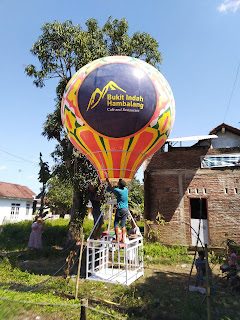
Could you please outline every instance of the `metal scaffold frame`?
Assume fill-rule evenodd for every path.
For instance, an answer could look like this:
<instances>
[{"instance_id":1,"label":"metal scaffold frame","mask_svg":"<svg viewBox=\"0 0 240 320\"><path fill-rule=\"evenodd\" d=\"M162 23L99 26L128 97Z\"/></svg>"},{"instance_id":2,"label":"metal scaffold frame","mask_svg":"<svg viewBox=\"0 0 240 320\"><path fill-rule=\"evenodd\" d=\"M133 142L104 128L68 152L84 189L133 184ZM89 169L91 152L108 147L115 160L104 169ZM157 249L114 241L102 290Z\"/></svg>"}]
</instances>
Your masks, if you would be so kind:
<instances>
[{"instance_id":1,"label":"metal scaffold frame","mask_svg":"<svg viewBox=\"0 0 240 320\"><path fill-rule=\"evenodd\" d=\"M105 206L103 209L100 216L93 229L87 241L86 275L86 279L97 281L102 281L116 284L129 285L140 277L144 275L143 260L143 240L142 236L134 237L128 237L124 243L119 242L119 243L112 242L116 235L110 235L110 226L114 202L112 201L106 203L112 206L109 212L109 220L108 231L101 239L97 240L91 239L91 236L101 217L104 212ZM132 220L134 219L130 213L129 214Z\"/></svg>"}]
</instances>

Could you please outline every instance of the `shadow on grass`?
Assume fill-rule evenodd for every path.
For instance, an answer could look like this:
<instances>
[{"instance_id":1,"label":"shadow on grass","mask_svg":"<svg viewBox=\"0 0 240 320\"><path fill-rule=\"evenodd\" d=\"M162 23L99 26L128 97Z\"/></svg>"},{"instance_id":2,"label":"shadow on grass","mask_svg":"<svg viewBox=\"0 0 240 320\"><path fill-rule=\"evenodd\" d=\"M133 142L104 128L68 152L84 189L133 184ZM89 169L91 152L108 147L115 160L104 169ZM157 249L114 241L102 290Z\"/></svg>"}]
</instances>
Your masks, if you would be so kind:
<instances>
[{"instance_id":1,"label":"shadow on grass","mask_svg":"<svg viewBox=\"0 0 240 320\"><path fill-rule=\"evenodd\" d=\"M126 287L101 282L88 281L81 279L79 289L79 296L89 298L90 302L93 296L112 301L116 303L120 303L121 307L113 306L109 307L128 315L129 319L140 320L189 320L196 319L203 320L207 319L207 309L205 296L199 293L193 292L184 292L184 284L188 279L188 270L182 270L181 267L156 265L145 265L145 276L140 278L130 286ZM229 288L226 289L225 281L220 280L215 294L211 297L212 307L212 319L217 320L227 319L236 320L240 319L240 308L239 301L240 293L232 294ZM66 255L56 255L55 259L42 257L38 257L34 260L18 260L18 262L25 261L20 268L30 272L35 268L34 274L38 274L53 275L61 265L65 262ZM36 290L36 292L62 292L74 294L75 283L69 278L67 281L58 276L63 274L63 271L57 276L53 277L51 281L44 283L42 287ZM9 280L5 282L2 277L0 287L7 287L11 290L18 291L30 291L41 285L44 281L39 278L40 282L36 284L36 278L33 285L21 283L22 274L14 281ZM81 278L85 276L85 267L86 263L84 250L81 272ZM78 261L71 269L69 275L76 274ZM214 283L219 279L219 275L214 275ZM29 258L35 253L29 253ZM21 258L27 258L24 254ZM194 275L191 280L194 282ZM25 263L25 269L22 267Z\"/></svg>"},{"instance_id":2,"label":"shadow on grass","mask_svg":"<svg viewBox=\"0 0 240 320\"><path fill-rule=\"evenodd\" d=\"M79 253L80 247L76 246L70 250L62 250L51 248L45 248L40 250L36 250L26 251L12 255L6 257L10 263L12 268L19 268L22 272L26 271L31 274L38 275L61 276L66 278L72 275L76 275L79 261ZM86 278L86 252L87 251L83 250L81 266L80 278Z\"/></svg>"},{"instance_id":3,"label":"shadow on grass","mask_svg":"<svg viewBox=\"0 0 240 320\"><path fill-rule=\"evenodd\" d=\"M135 291L134 298L143 301L143 306L136 307L134 311L134 315L140 317L144 313L147 319L155 320L160 319L185 320L200 319L202 320L207 319L207 303L205 295L195 292L186 292L184 289L184 283L188 280L188 276L186 273L176 272L168 271L161 271L161 266L154 266L154 269L160 268L160 270L151 271L145 278L135 283ZM212 319L217 320L227 319L236 320L240 319L240 305L239 303L240 293L232 294L229 287L227 289L225 283L220 280L218 285L222 285L221 290L216 289L216 293L211 296ZM193 275L191 283L193 286L195 281ZM219 278L219 276L215 276L214 282Z\"/></svg>"}]
</instances>

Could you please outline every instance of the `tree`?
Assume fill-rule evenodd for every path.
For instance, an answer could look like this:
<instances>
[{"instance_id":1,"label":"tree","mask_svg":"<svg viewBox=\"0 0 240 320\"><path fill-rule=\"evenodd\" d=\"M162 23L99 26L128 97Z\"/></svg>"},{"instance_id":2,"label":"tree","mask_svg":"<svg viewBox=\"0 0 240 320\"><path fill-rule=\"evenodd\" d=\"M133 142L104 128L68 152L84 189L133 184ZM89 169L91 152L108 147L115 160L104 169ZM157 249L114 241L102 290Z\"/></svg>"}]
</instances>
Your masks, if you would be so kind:
<instances>
[{"instance_id":1,"label":"tree","mask_svg":"<svg viewBox=\"0 0 240 320\"><path fill-rule=\"evenodd\" d=\"M159 69L162 59L161 54L158 50L158 42L147 33L136 32L131 36L128 35L129 28L128 23L125 19L113 19L110 16L102 28L98 27L98 22L94 19L90 19L86 21L86 31L79 25L73 25L71 20L61 23L57 21L50 23L44 23L42 29L42 33L38 40L34 43L31 49L31 53L38 58L40 65L39 71L34 65L26 66L25 71L27 75L34 78L33 83L38 87L43 87L47 79L58 78L58 84L56 90L56 104L54 112L48 115L44 125L43 135L49 140L56 139L58 144L53 154L56 164L55 169L61 178L65 173L71 182L73 189L73 202L71 210L71 218L68 236L68 242L76 239L76 228L72 228L78 218L78 225L82 224L86 211L86 206L87 200L86 195L85 184L96 177L96 172L88 160L81 154L77 152L65 135L61 121L60 112L61 99L66 85L76 71L91 61L105 56L114 55L122 55L133 56L144 60Z\"/></svg>"},{"instance_id":2,"label":"tree","mask_svg":"<svg viewBox=\"0 0 240 320\"><path fill-rule=\"evenodd\" d=\"M132 212L134 215L141 216L143 208L144 198L144 191L143 186L138 179L134 177L131 184L129 188L129 208Z\"/></svg>"},{"instance_id":3,"label":"tree","mask_svg":"<svg viewBox=\"0 0 240 320\"><path fill-rule=\"evenodd\" d=\"M42 217L43 213L44 205L44 201L46 190L46 184L50 177L51 176L48 164L48 162L43 162L42 159L42 155L40 152L40 164L39 162L40 168L38 181L42 183L41 200L40 213L40 217Z\"/></svg>"},{"instance_id":4,"label":"tree","mask_svg":"<svg viewBox=\"0 0 240 320\"><path fill-rule=\"evenodd\" d=\"M68 213L72 205L73 199L73 189L72 185L70 181L66 179L64 180L60 180L57 176L53 176L55 177L50 178L47 183L47 190L46 197L48 201L48 207L56 214L60 214L60 216L64 215L64 214Z\"/></svg>"}]
</instances>

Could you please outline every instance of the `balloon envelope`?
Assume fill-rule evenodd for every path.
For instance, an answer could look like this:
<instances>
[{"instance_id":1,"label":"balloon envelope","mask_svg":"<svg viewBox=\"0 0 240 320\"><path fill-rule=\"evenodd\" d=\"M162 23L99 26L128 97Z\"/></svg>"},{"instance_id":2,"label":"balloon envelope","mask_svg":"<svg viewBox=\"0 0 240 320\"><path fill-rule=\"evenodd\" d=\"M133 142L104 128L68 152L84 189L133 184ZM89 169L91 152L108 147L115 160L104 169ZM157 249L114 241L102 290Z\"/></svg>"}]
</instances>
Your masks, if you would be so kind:
<instances>
[{"instance_id":1,"label":"balloon envelope","mask_svg":"<svg viewBox=\"0 0 240 320\"><path fill-rule=\"evenodd\" d=\"M163 75L155 68L141 60L130 57L115 56L102 58L89 63L77 72L68 83L63 96L61 110L62 121L69 138L75 147L88 157L98 171L100 179L116 180L120 178L130 181L141 164L164 144L169 135L172 128L175 116L175 107L174 98L170 87Z\"/></svg>"}]
</instances>

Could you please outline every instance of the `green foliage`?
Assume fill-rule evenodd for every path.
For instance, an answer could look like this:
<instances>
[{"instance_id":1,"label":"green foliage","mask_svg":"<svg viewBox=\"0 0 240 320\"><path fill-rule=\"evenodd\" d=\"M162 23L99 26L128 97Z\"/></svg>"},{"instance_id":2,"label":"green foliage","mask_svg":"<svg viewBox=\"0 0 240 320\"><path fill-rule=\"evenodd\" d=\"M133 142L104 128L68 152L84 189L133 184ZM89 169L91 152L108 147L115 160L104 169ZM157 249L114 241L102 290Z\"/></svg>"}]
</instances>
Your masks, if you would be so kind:
<instances>
[{"instance_id":1,"label":"green foliage","mask_svg":"<svg viewBox=\"0 0 240 320\"><path fill-rule=\"evenodd\" d=\"M227 238L229 239L226 239L225 243L227 247L233 249L236 254L237 254L239 253L240 255L240 248L239 244L237 244L234 240Z\"/></svg>"},{"instance_id":2,"label":"green foliage","mask_svg":"<svg viewBox=\"0 0 240 320\"><path fill-rule=\"evenodd\" d=\"M87 239L91 232L94 226L94 224L93 220L85 218L84 220L83 227L83 232L85 236L85 239ZM106 229L106 220L105 223L102 227L102 229L103 231L105 227Z\"/></svg>"},{"instance_id":3,"label":"green foliage","mask_svg":"<svg viewBox=\"0 0 240 320\"><path fill-rule=\"evenodd\" d=\"M68 179L60 181L61 180L57 177L59 176L53 176L47 183L47 191L46 196L49 202L48 205L53 212L57 214L67 213L70 208L71 208L73 201L73 189L71 184Z\"/></svg>"},{"instance_id":4,"label":"green foliage","mask_svg":"<svg viewBox=\"0 0 240 320\"><path fill-rule=\"evenodd\" d=\"M24 221L20 222L11 224L4 224L3 229L3 230L0 234L0 250L9 251L18 250L22 250L26 249L28 241L31 228L32 221Z\"/></svg>"},{"instance_id":5,"label":"green foliage","mask_svg":"<svg viewBox=\"0 0 240 320\"><path fill-rule=\"evenodd\" d=\"M54 221L50 221L48 219L45 223L45 230L42 237L43 241L43 247L45 246L49 247L50 246L64 246L66 239L68 227L69 220L59 219Z\"/></svg>"},{"instance_id":6,"label":"green foliage","mask_svg":"<svg viewBox=\"0 0 240 320\"><path fill-rule=\"evenodd\" d=\"M140 229L140 230L143 234L144 230L144 221L137 221L137 224Z\"/></svg>"},{"instance_id":7,"label":"green foliage","mask_svg":"<svg viewBox=\"0 0 240 320\"><path fill-rule=\"evenodd\" d=\"M226 257L226 253L220 252L216 252L212 251L208 253L208 256L209 262L213 264L214 265L219 264L223 264L225 261Z\"/></svg>"},{"instance_id":8,"label":"green foliage","mask_svg":"<svg viewBox=\"0 0 240 320\"><path fill-rule=\"evenodd\" d=\"M140 182L135 176L131 183L129 189L129 194L128 201L129 207L133 214L133 215L138 216L139 216L143 213L142 211L144 200L144 193L143 186Z\"/></svg>"},{"instance_id":9,"label":"green foliage","mask_svg":"<svg viewBox=\"0 0 240 320\"><path fill-rule=\"evenodd\" d=\"M223 242L222 241L222 246L223 244L225 248L224 252L223 250L219 251L213 251L209 253L209 261L213 264L221 264L226 263L227 257L227 253L229 248L230 248L234 251L236 255L240 255L240 245L233 240L228 238Z\"/></svg>"},{"instance_id":10,"label":"green foliage","mask_svg":"<svg viewBox=\"0 0 240 320\"><path fill-rule=\"evenodd\" d=\"M161 234L158 228L154 228L154 226L153 221L145 219L144 220L144 221L147 227L147 240L150 242L154 242L159 240L161 236ZM162 226L166 225L166 223L162 215L158 212L158 213L155 219L155 222L157 226L162 225Z\"/></svg>"},{"instance_id":11,"label":"green foliage","mask_svg":"<svg viewBox=\"0 0 240 320\"><path fill-rule=\"evenodd\" d=\"M40 152L40 161L39 166L40 164L39 178L38 178L39 180L42 184L41 199L40 214L41 218L43 216L44 202L45 195L46 189L46 184L50 177L51 176L48 164L47 162L43 162L42 159L42 155Z\"/></svg>"},{"instance_id":12,"label":"green foliage","mask_svg":"<svg viewBox=\"0 0 240 320\"><path fill-rule=\"evenodd\" d=\"M114 21L110 15L108 20L103 27L103 31L105 36L105 42L107 49L109 55L124 55L131 56L142 59L149 63L158 68L161 63L162 59L161 54L158 50L158 42L152 37L148 34L144 32L142 33L138 31L134 33L132 37L128 35L129 25L125 18L119 20L114 18Z\"/></svg>"},{"instance_id":13,"label":"green foliage","mask_svg":"<svg viewBox=\"0 0 240 320\"><path fill-rule=\"evenodd\" d=\"M34 84L38 87L43 87L46 79L58 77L63 80L66 86L67 82L78 69L90 62L98 58L110 55L123 55L132 56L142 59L158 68L162 60L161 54L158 50L158 42L147 33L135 32L132 37L128 35L129 26L126 19L114 19L110 16L101 30L96 19L88 19L86 22L86 31L79 25L73 25L72 21L68 20L62 23L55 21L52 23L44 23L42 27L42 34L39 38L33 45L30 52L39 59L40 65L39 72L34 65L28 65L25 69L26 74L34 78Z\"/></svg>"},{"instance_id":14,"label":"green foliage","mask_svg":"<svg viewBox=\"0 0 240 320\"><path fill-rule=\"evenodd\" d=\"M180 261L185 262L190 262L192 257L188 256L187 249L188 248L178 245L174 245L170 247L168 247L158 242L154 242L156 243L144 243L144 257L148 260L153 263L161 263L172 264L172 263Z\"/></svg>"},{"instance_id":15,"label":"green foliage","mask_svg":"<svg viewBox=\"0 0 240 320\"><path fill-rule=\"evenodd\" d=\"M39 182L43 183L43 185L45 185L49 179L51 175L50 172L49 167L47 162L43 162L42 159L42 155L40 152L40 161L39 166L40 164L39 178Z\"/></svg>"}]
</instances>

